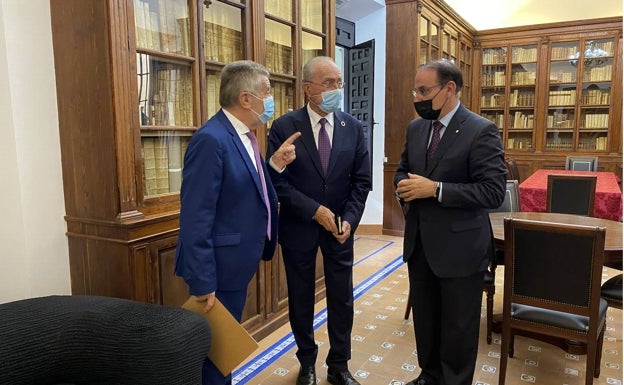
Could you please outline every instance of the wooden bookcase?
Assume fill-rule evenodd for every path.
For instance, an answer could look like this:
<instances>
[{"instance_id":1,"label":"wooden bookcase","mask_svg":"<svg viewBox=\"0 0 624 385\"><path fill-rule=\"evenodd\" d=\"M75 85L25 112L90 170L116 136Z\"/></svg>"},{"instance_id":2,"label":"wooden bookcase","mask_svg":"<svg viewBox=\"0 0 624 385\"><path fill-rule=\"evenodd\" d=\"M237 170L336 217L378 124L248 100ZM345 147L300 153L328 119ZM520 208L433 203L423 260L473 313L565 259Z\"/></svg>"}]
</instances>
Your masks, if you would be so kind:
<instances>
[{"instance_id":1,"label":"wooden bookcase","mask_svg":"<svg viewBox=\"0 0 624 385\"><path fill-rule=\"evenodd\" d=\"M72 292L76 294L113 296L173 306L180 306L189 295L185 282L172 274L179 221L179 193L184 152L191 136L218 108L219 73L225 64L234 60L249 59L265 64L270 71L277 116L303 104L300 77L303 60L318 54L333 55L335 28L334 0L50 0L52 25ZM243 317L245 327L257 338L261 338L286 322L287 294L280 250L271 262L263 262L249 286L247 302ZM266 147L266 131L258 134L261 149ZM320 268L318 295L323 296L322 272Z\"/></svg>"},{"instance_id":2,"label":"wooden bookcase","mask_svg":"<svg viewBox=\"0 0 624 385\"><path fill-rule=\"evenodd\" d=\"M453 60L462 70L465 84L460 96L463 104L470 108L473 79L473 48L472 37L475 31L445 3L425 1L386 0L386 81L385 96L386 100L385 127L385 154L387 159L384 165L384 204L382 230L384 234L402 236L404 227L404 219L400 208L395 199L393 182L405 141L406 129L409 122L417 117L413 104L413 98L410 93L418 66L430 60L439 59Z\"/></svg>"},{"instance_id":3,"label":"wooden bookcase","mask_svg":"<svg viewBox=\"0 0 624 385\"><path fill-rule=\"evenodd\" d=\"M496 123L500 130L507 157L516 159L522 181L539 168L564 169L566 155L597 156L600 171L611 171L622 177L622 18L609 18L501 29L477 32L474 37L474 76L482 86L473 90L473 110Z\"/></svg>"}]
</instances>

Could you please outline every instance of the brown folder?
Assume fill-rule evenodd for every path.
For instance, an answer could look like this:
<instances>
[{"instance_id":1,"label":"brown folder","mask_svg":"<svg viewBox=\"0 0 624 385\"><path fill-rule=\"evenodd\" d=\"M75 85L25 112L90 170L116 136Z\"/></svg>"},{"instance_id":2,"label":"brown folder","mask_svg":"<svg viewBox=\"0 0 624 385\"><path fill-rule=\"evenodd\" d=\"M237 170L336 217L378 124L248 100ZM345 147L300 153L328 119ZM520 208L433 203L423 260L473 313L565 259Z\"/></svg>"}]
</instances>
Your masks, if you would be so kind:
<instances>
[{"instance_id":1,"label":"brown folder","mask_svg":"<svg viewBox=\"0 0 624 385\"><path fill-rule=\"evenodd\" d=\"M207 320L211 328L212 341L210 350L207 355L223 375L228 375L252 353L257 349L258 344L237 321L217 298L213 308L208 312L204 312L205 302L197 302L196 297L192 296L182 305L182 308L192 311L201 315Z\"/></svg>"}]
</instances>

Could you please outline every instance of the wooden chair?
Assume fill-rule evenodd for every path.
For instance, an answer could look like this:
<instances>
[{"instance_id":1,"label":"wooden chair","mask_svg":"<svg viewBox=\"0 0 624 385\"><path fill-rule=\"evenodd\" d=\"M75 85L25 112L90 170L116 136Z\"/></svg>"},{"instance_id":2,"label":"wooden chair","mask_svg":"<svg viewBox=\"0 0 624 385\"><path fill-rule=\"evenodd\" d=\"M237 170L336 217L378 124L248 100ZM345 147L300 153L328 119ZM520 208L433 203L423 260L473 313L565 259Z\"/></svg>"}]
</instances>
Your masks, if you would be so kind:
<instances>
[{"instance_id":1,"label":"wooden chair","mask_svg":"<svg viewBox=\"0 0 624 385\"><path fill-rule=\"evenodd\" d=\"M598 157L590 157L570 156L566 156L565 170L586 171L597 171Z\"/></svg>"},{"instance_id":2,"label":"wooden chair","mask_svg":"<svg viewBox=\"0 0 624 385\"><path fill-rule=\"evenodd\" d=\"M505 257L506 255L501 351L499 385L505 384L508 357L513 357L514 335L518 334L548 342L555 338L578 341L587 344L586 385L591 385L594 377L599 378L603 338L606 325L607 302L599 296L604 254L605 228L543 222L507 218L504 223L505 233Z\"/></svg>"},{"instance_id":3,"label":"wooden chair","mask_svg":"<svg viewBox=\"0 0 624 385\"><path fill-rule=\"evenodd\" d=\"M547 190L547 199L546 212L592 216L594 211L594 207L596 184L597 177L585 175L562 175L553 174L548 175Z\"/></svg>"},{"instance_id":4,"label":"wooden chair","mask_svg":"<svg viewBox=\"0 0 624 385\"><path fill-rule=\"evenodd\" d=\"M510 158L505 161L507 168L508 171L507 176L507 180L518 180L520 183L520 177L516 161L512 158Z\"/></svg>"},{"instance_id":5,"label":"wooden chair","mask_svg":"<svg viewBox=\"0 0 624 385\"><path fill-rule=\"evenodd\" d=\"M623 274L618 274L605 282L601 287L601 297L607 301L608 306L620 309L622 309Z\"/></svg>"}]
</instances>

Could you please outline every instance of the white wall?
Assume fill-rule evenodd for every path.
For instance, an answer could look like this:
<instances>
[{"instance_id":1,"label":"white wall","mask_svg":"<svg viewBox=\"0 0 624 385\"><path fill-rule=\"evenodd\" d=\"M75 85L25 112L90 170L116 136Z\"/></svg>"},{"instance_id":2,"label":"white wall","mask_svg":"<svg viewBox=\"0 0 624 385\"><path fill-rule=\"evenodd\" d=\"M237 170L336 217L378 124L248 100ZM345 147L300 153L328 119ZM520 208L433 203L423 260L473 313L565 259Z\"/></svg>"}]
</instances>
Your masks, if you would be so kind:
<instances>
[{"instance_id":1,"label":"white wall","mask_svg":"<svg viewBox=\"0 0 624 385\"><path fill-rule=\"evenodd\" d=\"M24 298L56 294L70 294L69 264L65 222L59 136L51 33L49 0L0 0L0 182L0 214L0 303Z\"/></svg>"},{"instance_id":2,"label":"white wall","mask_svg":"<svg viewBox=\"0 0 624 385\"><path fill-rule=\"evenodd\" d=\"M384 7L363 18L356 21L355 36L357 45L372 39L375 40L374 87L373 118L376 123L373 128L373 190L369 194L361 224L372 225L381 225L383 220L383 166L384 162L385 104L385 79L386 65L385 56L386 34L386 12Z\"/></svg>"}]
</instances>

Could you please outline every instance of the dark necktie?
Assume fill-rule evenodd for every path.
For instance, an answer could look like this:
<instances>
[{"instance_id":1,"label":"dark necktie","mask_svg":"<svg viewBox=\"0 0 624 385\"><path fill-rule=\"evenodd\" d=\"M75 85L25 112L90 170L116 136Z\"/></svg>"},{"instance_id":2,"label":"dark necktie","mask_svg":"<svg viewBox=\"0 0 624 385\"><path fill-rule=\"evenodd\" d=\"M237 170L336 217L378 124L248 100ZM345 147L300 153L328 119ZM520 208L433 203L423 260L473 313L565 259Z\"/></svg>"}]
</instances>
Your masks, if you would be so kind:
<instances>
[{"instance_id":1,"label":"dark necktie","mask_svg":"<svg viewBox=\"0 0 624 385\"><path fill-rule=\"evenodd\" d=\"M326 174L330 156L331 150L331 145L328 134L325 128L325 123L328 121L324 118L320 118L319 122L321 126L320 128L318 140L318 149L324 174Z\"/></svg>"},{"instance_id":2,"label":"dark necktie","mask_svg":"<svg viewBox=\"0 0 624 385\"><path fill-rule=\"evenodd\" d=\"M249 138L251 142L254 154L257 169L261 183L264 200L268 215L267 228L266 232L268 240L270 240L271 228L271 210L269 202L266 183L262 165L262 160L260 155L258 143L257 139L255 135L252 131L248 131L246 134Z\"/></svg>"},{"instance_id":3,"label":"dark necktie","mask_svg":"<svg viewBox=\"0 0 624 385\"><path fill-rule=\"evenodd\" d=\"M443 126L443 124L436 120L433 124L433 132L430 144L427 151L427 158L431 158L435 152L440 141L440 131Z\"/></svg>"}]
</instances>

